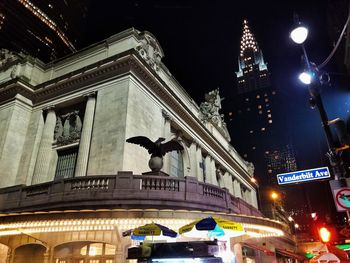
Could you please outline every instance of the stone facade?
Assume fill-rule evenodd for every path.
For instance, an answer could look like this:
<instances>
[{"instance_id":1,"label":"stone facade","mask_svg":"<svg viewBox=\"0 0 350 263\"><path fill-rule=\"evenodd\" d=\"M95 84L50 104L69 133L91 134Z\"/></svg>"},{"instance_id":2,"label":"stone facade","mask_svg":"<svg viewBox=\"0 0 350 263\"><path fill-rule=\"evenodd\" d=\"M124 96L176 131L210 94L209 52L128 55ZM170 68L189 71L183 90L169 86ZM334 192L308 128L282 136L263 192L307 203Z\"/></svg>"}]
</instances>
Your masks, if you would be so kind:
<instances>
[{"instance_id":1,"label":"stone facade","mask_svg":"<svg viewBox=\"0 0 350 263\"><path fill-rule=\"evenodd\" d=\"M4 223L23 221L51 220L52 226L56 224L63 213L73 220L103 217L96 211L121 209L118 217L152 219L152 215L131 214L127 209L172 209L193 210L225 213L228 218L234 214L246 214L250 222L261 215L257 208L256 186L251 183L252 165L244 161L230 144L226 126L215 108L215 120L210 119L178 83L162 62L163 52L158 42L151 33L130 29L66 58L47 64L33 58L14 54L14 58L6 61L6 67L0 69L0 181L0 209L3 213L0 221ZM21 262L15 251L26 244L37 244L37 256L45 262L54 262L59 246L66 242L97 242L117 244L114 257L106 257L103 262L124 262L126 249L130 244L112 231L113 224L101 229L80 230L72 226L73 236L67 237L67 233L56 233L56 240L42 232L31 234L18 232L2 239L2 243L8 246L8 262ZM135 136L145 136L153 140L163 136L166 140L176 139L185 149L175 157L182 160L174 165L174 158L168 153L164 158L164 166L161 174L149 181L120 173L120 171L131 171L136 175L148 172L149 153L137 145L126 143L126 139ZM164 183L176 192L170 193L154 187L154 183L160 187ZM179 169L179 162L182 166L179 178L171 179L173 169ZM261 218L257 224L269 225L270 220ZM38 211L52 215L41 218L35 216ZM286 227L277 223L274 227L284 232ZM200 214L190 213L185 218L195 218ZM13 213L28 212L25 216L19 214L14 217ZM175 217L171 214L167 214L166 219Z\"/></svg>"}]
</instances>

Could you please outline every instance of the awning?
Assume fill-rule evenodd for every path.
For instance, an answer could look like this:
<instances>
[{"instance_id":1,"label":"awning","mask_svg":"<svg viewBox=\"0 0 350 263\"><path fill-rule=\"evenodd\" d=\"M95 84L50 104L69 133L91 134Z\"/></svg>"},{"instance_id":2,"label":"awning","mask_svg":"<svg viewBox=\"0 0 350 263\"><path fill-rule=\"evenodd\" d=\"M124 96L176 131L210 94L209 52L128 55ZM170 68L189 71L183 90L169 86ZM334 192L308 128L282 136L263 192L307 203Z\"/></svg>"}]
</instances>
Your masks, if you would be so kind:
<instances>
[{"instance_id":1,"label":"awning","mask_svg":"<svg viewBox=\"0 0 350 263\"><path fill-rule=\"evenodd\" d=\"M294 258L300 261L303 261L308 259L305 256L297 254L293 252L283 249L276 249L276 253L278 253L279 254L290 258Z\"/></svg>"},{"instance_id":2,"label":"awning","mask_svg":"<svg viewBox=\"0 0 350 263\"><path fill-rule=\"evenodd\" d=\"M241 245L244 246L251 248L255 250L258 250L263 252L267 255L270 256L274 256L275 254L274 252L270 250L265 247L256 245L251 243L242 242Z\"/></svg>"}]
</instances>

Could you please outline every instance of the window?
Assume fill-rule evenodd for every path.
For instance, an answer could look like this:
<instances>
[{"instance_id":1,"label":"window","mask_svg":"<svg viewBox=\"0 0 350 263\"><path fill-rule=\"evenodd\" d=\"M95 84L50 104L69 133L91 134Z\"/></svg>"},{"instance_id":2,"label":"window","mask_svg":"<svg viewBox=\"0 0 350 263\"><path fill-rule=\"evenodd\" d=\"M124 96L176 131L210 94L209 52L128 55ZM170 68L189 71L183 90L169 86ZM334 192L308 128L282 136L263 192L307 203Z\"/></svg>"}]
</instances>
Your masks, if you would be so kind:
<instances>
[{"instance_id":1,"label":"window","mask_svg":"<svg viewBox=\"0 0 350 263\"><path fill-rule=\"evenodd\" d=\"M70 243L66 243L58 246L54 249L53 256L53 261L51 262L58 263L66 263L70 262L79 263L116 263L115 258L116 248L114 245L103 243L78 242L72 242Z\"/></svg>"},{"instance_id":2,"label":"window","mask_svg":"<svg viewBox=\"0 0 350 263\"><path fill-rule=\"evenodd\" d=\"M182 152L180 151L172 151L171 153L171 157L170 174L172 176L178 177L182 177L184 176L183 165L183 159Z\"/></svg>"},{"instance_id":3,"label":"window","mask_svg":"<svg viewBox=\"0 0 350 263\"><path fill-rule=\"evenodd\" d=\"M78 151L78 147L74 147L66 150L60 150L56 153L58 153L58 158L55 176L55 180L56 179L70 178L74 176L74 174L76 162Z\"/></svg>"}]
</instances>

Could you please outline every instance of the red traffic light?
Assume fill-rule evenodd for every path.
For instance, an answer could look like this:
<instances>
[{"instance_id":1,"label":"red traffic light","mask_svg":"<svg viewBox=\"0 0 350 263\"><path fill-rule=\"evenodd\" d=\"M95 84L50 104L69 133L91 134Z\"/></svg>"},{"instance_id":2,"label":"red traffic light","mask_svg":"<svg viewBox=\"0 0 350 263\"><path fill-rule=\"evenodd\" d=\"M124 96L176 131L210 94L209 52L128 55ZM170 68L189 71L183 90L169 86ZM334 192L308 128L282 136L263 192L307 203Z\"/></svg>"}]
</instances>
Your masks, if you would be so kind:
<instances>
[{"instance_id":1,"label":"red traffic light","mask_svg":"<svg viewBox=\"0 0 350 263\"><path fill-rule=\"evenodd\" d=\"M328 243L330 240L331 236L331 232L325 227L321 227L319 230L319 236L322 242L324 243Z\"/></svg>"}]
</instances>

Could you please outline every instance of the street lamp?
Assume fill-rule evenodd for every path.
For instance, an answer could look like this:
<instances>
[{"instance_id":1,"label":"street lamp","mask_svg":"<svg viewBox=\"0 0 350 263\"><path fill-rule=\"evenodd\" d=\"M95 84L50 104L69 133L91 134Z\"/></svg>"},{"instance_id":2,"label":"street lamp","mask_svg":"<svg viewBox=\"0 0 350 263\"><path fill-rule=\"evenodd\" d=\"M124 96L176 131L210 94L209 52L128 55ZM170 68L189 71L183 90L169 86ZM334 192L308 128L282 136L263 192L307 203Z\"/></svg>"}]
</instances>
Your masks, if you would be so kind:
<instances>
[{"instance_id":1,"label":"street lamp","mask_svg":"<svg viewBox=\"0 0 350 263\"><path fill-rule=\"evenodd\" d=\"M273 206L271 210L272 210L272 215L273 219L276 219L276 201L279 197L279 194L277 192L273 191L270 194L270 198L271 198L273 202Z\"/></svg>"},{"instance_id":2,"label":"street lamp","mask_svg":"<svg viewBox=\"0 0 350 263\"><path fill-rule=\"evenodd\" d=\"M307 53L305 48L304 43L307 38L308 33L308 29L302 24L298 21L295 21L296 27L291 31L290 35L291 39L297 44L301 45L303 53L303 59L305 63L305 71L299 75L299 80L304 84L308 86L310 97L310 107L318 109L324 131L325 132L328 149L327 156L329 159L333 172L335 181L341 179L345 177L345 170L341 163L340 156L336 149L335 145L329 124L328 118L322 100L319 90L323 83L322 77L319 73L317 65L309 61ZM297 17L294 18L297 20Z\"/></svg>"},{"instance_id":3,"label":"street lamp","mask_svg":"<svg viewBox=\"0 0 350 263\"><path fill-rule=\"evenodd\" d=\"M275 202L277 200L278 196L278 194L274 191L272 191L270 195L271 199Z\"/></svg>"}]
</instances>

